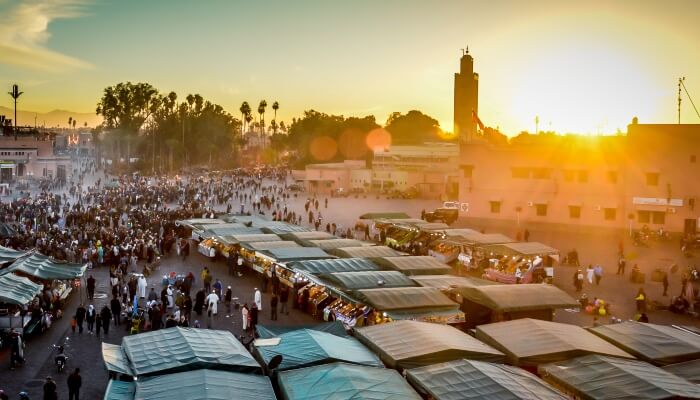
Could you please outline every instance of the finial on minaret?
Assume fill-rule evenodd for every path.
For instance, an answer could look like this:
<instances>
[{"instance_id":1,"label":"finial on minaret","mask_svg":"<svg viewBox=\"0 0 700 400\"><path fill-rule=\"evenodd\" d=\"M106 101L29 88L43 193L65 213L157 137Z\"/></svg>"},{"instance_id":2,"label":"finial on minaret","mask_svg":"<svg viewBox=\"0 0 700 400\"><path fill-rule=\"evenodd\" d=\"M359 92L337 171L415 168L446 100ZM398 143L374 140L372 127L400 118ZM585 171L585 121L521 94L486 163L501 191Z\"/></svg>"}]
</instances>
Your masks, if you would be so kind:
<instances>
[{"instance_id":1,"label":"finial on minaret","mask_svg":"<svg viewBox=\"0 0 700 400\"><path fill-rule=\"evenodd\" d=\"M466 54L469 54L469 49L467 45L466 48Z\"/></svg>"}]
</instances>

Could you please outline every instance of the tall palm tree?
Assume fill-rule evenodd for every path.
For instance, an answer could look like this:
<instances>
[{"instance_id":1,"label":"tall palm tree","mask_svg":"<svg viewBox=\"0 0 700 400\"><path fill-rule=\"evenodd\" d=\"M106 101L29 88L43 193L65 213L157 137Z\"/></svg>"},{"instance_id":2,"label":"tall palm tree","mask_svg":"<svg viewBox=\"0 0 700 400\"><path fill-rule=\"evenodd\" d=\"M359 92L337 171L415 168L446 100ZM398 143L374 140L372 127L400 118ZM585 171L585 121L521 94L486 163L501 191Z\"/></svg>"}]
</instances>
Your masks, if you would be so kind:
<instances>
[{"instance_id":1,"label":"tall palm tree","mask_svg":"<svg viewBox=\"0 0 700 400\"><path fill-rule=\"evenodd\" d=\"M72 124L73 129L75 129L77 121L78 120L73 119Z\"/></svg>"},{"instance_id":2,"label":"tall palm tree","mask_svg":"<svg viewBox=\"0 0 700 400\"><path fill-rule=\"evenodd\" d=\"M246 132L246 128L245 124L247 121L247 116L250 114L251 110L249 103L245 100L241 105L239 109L240 113L241 111L243 125L242 123L242 130Z\"/></svg>"},{"instance_id":3,"label":"tall palm tree","mask_svg":"<svg viewBox=\"0 0 700 400\"><path fill-rule=\"evenodd\" d=\"M68 127L70 128L72 124L73 118L71 117L69 117L68 123Z\"/></svg>"},{"instance_id":4,"label":"tall palm tree","mask_svg":"<svg viewBox=\"0 0 700 400\"><path fill-rule=\"evenodd\" d=\"M245 121L248 127L249 130L250 128L250 124L253 120L253 118L252 111L249 110L247 114L245 116Z\"/></svg>"},{"instance_id":5,"label":"tall palm tree","mask_svg":"<svg viewBox=\"0 0 700 400\"><path fill-rule=\"evenodd\" d=\"M276 101L275 101L272 106L272 108L274 112L274 119L276 122L277 118L276 114L279 107L279 103ZM274 133L276 133L276 131L277 127L275 125L274 129Z\"/></svg>"},{"instance_id":6,"label":"tall palm tree","mask_svg":"<svg viewBox=\"0 0 700 400\"><path fill-rule=\"evenodd\" d=\"M264 136L264 129L265 125L264 122L264 118L265 110L267 106L267 104L266 100L261 100L259 104L258 111L260 115L261 136Z\"/></svg>"},{"instance_id":7,"label":"tall palm tree","mask_svg":"<svg viewBox=\"0 0 700 400\"><path fill-rule=\"evenodd\" d=\"M12 91L7 93L13 98L14 102L14 127L15 135L16 137L17 123L17 99L24 93L20 91L19 92L19 88L17 84L12 85Z\"/></svg>"}]
</instances>

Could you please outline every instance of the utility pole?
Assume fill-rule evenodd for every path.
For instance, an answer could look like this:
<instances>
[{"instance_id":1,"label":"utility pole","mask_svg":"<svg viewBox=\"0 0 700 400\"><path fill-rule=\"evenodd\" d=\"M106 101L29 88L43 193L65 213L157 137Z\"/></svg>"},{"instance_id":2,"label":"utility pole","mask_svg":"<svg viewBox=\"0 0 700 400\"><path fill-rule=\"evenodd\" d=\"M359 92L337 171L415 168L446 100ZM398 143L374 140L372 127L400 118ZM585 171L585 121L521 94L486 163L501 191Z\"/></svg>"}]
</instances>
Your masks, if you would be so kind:
<instances>
[{"instance_id":1,"label":"utility pole","mask_svg":"<svg viewBox=\"0 0 700 400\"><path fill-rule=\"evenodd\" d=\"M681 100L682 102L681 93L681 87L682 83L685 79L685 77L682 77L678 79L678 95L677 100L678 110L677 108L678 116L678 124L681 124Z\"/></svg>"},{"instance_id":2,"label":"utility pole","mask_svg":"<svg viewBox=\"0 0 700 400\"><path fill-rule=\"evenodd\" d=\"M536 116L535 118L536 130L535 134L537 135L539 132L539 127L538 129L539 123L539 116Z\"/></svg>"}]
</instances>

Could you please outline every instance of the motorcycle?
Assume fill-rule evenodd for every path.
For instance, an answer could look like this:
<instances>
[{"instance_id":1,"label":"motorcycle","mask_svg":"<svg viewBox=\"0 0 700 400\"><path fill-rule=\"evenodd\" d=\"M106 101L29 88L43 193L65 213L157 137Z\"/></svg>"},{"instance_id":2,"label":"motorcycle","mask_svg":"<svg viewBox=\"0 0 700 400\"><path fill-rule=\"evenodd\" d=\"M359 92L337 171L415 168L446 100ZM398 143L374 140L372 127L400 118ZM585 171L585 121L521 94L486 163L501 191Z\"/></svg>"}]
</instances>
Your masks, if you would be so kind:
<instances>
[{"instance_id":1,"label":"motorcycle","mask_svg":"<svg viewBox=\"0 0 700 400\"><path fill-rule=\"evenodd\" d=\"M57 368L57 372L60 373L64 370L67 363L68 357L65 353L65 348L67 345L68 338L67 337L63 345L52 345L56 352L56 355L54 359L55 364Z\"/></svg>"}]
</instances>

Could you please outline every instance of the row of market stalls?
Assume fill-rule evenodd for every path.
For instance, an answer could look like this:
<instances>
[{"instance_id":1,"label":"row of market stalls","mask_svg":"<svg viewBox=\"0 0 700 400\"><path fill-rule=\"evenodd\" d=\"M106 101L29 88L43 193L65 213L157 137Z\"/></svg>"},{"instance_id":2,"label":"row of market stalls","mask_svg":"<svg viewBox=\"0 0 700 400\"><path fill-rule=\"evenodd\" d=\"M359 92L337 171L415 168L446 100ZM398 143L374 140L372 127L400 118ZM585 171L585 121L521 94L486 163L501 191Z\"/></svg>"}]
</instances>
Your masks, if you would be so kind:
<instances>
[{"instance_id":1,"label":"row of market stalls","mask_svg":"<svg viewBox=\"0 0 700 400\"><path fill-rule=\"evenodd\" d=\"M25 334L30 334L41 331L50 326L52 319L60 317L62 313L62 305L76 286L80 286L80 280L84 275L87 265L58 261L34 251L22 252L0 246L0 334L6 334L12 329Z\"/></svg>"}]
</instances>

